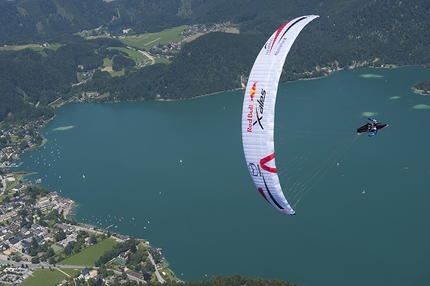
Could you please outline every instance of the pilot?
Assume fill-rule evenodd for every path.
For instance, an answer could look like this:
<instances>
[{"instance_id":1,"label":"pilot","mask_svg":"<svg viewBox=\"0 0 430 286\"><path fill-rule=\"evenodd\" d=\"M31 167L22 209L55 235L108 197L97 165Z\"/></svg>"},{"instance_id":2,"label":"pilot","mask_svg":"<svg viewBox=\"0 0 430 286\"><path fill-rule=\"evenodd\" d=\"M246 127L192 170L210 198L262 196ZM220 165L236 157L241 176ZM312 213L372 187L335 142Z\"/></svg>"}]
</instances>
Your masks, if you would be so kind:
<instances>
[{"instance_id":1,"label":"pilot","mask_svg":"<svg viewBox=\"0 0 430 286\"><path fill-rule=\"evenodd\" d=\"M368 122L368 131L371 132L373 133L369 134L369 137L371 137L377 134L377 120L373 118L368 118L369 121L372 121L370 122Z\"/></svg>"}]
</instances>

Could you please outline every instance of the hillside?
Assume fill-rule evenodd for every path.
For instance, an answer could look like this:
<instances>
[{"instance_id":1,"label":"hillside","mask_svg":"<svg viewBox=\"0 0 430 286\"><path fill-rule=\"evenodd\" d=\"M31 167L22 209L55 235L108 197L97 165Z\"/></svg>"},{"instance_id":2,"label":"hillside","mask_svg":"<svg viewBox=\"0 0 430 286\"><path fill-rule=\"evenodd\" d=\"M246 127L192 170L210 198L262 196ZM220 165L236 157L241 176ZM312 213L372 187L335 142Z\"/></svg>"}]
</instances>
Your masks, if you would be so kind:
<instances>
[{"instance_id":1,"label":"hillside","mask_svg":"<svg viewBox=\"0 0 430 286\"><path fill-rule=\"evenodd\" d=\"M17 0L15 1L0 1L0 45L35 42L48 40L56 36L73 33L81 30L94 28L111 22L116 12L113 6L108 4L102 0L94 0L90 1L80 0Z\"/></svg>"},{"instance_id":2,"label":"hillside","mask_svg":"<svg viewBox=\"0 0 430 286\"><path fill-rule=\"evenodd\" d=\"M269 0L264 2L257 0L152 0L140 1L126 0L106 2L101 0L90 1L78 0L18 0L0 2L0 43L5 44L36 42L60 43L60 49L43 48L39 53L29 50L17 52L0 52L0 88L0 120L10 122L30 120L44 116L49 118L53 113L48 104L58 98L65 100L73 96L94 92L105 95L102 100L142 100L187 98L210 93L239 88L246 79L256 55L268 36L280 25L287 20L302 14L319 14L319 18L308 26L298 38L291 51L281 81L295 80L299 78L322 76L327 71L321 67L333 69L366 66L380 67L385 64L430 66L430 16L430 2L426 0L403 1L381 0L318 1L314 0ZM223 22L228 20L239 28L241 34L210 33L182 46L182 51L172 59L170 64L158 64L143 68L130 67L126 54L112 54L110 47L123 45L117 40L86 40L70 33L102 26L128 27L135 33L154 31L183 24ZM98 69L108 57L125 69L124 76L114 77ZM86 79L78 78L77 73L86 75ZM112 35L118 32L111 30Z\"/></svg>"}]
</instances>

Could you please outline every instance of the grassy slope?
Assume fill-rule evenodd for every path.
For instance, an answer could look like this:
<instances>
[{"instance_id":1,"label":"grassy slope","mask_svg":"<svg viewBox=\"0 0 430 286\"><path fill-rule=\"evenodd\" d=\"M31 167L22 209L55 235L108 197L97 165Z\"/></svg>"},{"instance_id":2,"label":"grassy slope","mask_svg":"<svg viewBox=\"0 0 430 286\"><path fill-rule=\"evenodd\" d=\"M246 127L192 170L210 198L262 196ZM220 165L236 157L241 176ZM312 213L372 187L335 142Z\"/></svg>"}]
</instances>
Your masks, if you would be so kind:
<instances>
[{"instance_id":1,"label":"grassy slope","mask_svg":"<svg viewBox=\"0 0 430 286\"><path fill-rule=\"evenodd\" d=\"M49 269L39 269L34 271L32 276L30 276L19 285L26 286L39 286L37 285L44 286L52 286L56 285L61 281L66 278L65 274L57 270L52 271Z\"/></svg>"},{"instance_id":2,"label":"grassy slope","mask_svg":"<svg viewBox=\"0 0 430 286\"><path fill-rule=\"evenodd\" d=\"M175 42L179 42L183 40L183 38L178 36L181 32L185 30L188 26L184 25L170 29L166 29L160 32L156 33L147 33L139 36L122 38L120 40L126 45L131 46L148 51L155 45L162 43Z\"/></svg>"},{"instance_id":3,"label":"grassy slope","mask_svg":"<svg viewBox=\"0 0 430 286\"><path fill-rule=\"evenodd\" d=\"M87 248L81 252L63 260L58 263L59 265L63 264L66 265L89 266L94 266L95 262L108 250L109 250L118 243L113 239L106 239L94 245Z\"/></svg>"}]
</instances>

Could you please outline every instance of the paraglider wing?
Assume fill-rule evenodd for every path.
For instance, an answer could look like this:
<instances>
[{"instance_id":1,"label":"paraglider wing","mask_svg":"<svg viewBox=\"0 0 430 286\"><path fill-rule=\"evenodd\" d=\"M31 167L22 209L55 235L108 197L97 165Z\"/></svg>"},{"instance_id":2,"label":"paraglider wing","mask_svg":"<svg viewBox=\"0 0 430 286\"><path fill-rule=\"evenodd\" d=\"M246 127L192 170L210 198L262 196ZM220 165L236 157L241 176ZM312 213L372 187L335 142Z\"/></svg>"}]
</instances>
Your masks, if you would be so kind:
<instances>
[{"instance_id":1,"label":"paraglider wing","mask_svg":"<svg viewBox=\"0 0 430 286\"><path fill-rule=\"evenodd\" d=\"M372 132L371 127L368 127L372 125L369 123L366 124L362 126L357 129L357 133ZM376 125L376 129L378 130L383 129L389 126L387 125L389 124L381 123L377 123Z\"/></svg>"},{"instance_id":2,"label":"paraglider wing","mask_svg":"<svg viewBox=\"0 0 430 286\"><path fill-rule=\"evenodd\" d=\"M319 16L311 15L297 18L286 23L279 28L268 40L261 50L257 57L250 74L245 92L242 114L242 139L244 152L247 165L251 176L260 194L274 207L280 211L290 215L296 213L286 200L281 188L275 164L274 141L274 120L275 104L279 80L286 57L291 47L299 33L309 22Z\"/></svg>"}]
</instances>

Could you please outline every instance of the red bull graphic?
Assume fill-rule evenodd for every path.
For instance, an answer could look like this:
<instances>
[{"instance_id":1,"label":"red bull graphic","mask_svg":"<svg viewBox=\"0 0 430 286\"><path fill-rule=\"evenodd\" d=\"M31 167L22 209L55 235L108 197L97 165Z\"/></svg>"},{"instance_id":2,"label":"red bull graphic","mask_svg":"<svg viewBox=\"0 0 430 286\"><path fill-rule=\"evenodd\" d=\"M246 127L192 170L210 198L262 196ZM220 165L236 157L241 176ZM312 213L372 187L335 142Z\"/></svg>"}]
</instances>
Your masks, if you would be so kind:
<instances>
[{"instance_id":1,"label":"red bull graphic","mask_svg":"<svg viewBox=\"0 0 430 286\"><path fill-rule=\"evenodd\" d=\"M257 82L254 82L254 83L250 90L250 99L253 103L254 99L256 92L256 88Z\"/></svg>"},{"instance_id":2,"label":"red bull graphic","mask_svg":"<svg viewBox=\"0 0 430 286\"><path fill-rule=\"evenodd\" d=\"M253 117L254 103L254 99L256 92L256 90L257 82L254 82L249 92L250 102L248 106L249 113L248 111L247 117L248 125L247 132L252 132L253 126Z\"/></svg>"},{"instance_id":3,"label":"red bull graphic","mask_svg":"<svg viewBox=\"0 0 430 286\"><path fill-rule=\"evenodd\" d=\"M257 124L262 128L260 129L264 129L262 122L263 117L263 113L266 95L266 91L265 89L261 89L261 93L259 98L256 100L254 99L256 94L257 88L257 82L254 82L249 92L249 96L250 100L249 100L247 117L246 119L248 122L247 132L252 132L253 130L253 126ZM253 120L253 114L255 111L255 116L256 118L254 122Z\"/></svg>"}]
</instances>

